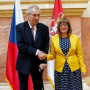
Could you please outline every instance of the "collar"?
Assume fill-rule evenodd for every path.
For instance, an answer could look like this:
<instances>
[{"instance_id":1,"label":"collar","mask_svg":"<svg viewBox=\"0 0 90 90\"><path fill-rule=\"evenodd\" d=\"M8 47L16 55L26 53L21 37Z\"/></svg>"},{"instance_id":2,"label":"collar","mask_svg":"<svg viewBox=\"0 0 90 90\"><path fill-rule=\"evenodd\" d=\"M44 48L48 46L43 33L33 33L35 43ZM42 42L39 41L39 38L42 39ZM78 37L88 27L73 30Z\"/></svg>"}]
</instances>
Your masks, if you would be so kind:
<instances>
[{"instance_id":1,"label":"collar","mask_svg":"<svg viewBox=\"0 0 90 90\"><path fill-rule=\"evenodd\" d=\"M36 25L33 27L35 31L37 30ZM30 24L28 20L29 27L32 28L31 24Z\"/></svg>"}]
</instances>

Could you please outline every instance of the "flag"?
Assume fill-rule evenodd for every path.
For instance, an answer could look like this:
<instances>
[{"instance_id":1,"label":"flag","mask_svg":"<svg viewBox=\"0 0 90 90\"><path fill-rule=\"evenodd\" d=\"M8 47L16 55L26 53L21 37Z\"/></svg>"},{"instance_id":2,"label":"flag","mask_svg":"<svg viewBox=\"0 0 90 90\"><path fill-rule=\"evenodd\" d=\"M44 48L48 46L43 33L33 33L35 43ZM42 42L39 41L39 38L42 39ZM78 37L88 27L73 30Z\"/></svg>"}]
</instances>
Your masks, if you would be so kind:
<instances>
[{"instance_id":1,"label":"flag","mask_svg":"<svg viewBox=\"0 0 90 90\"><path fill-rule=\"evenodd\" d=\"M58 33L57 32L58 21L60 21L60 19L64 17L63 10L61 2L61 0L55 0L54 7L53 15L52 20L51 28L50 33L50 39L52 35L53 36ZM55 88L54 75L54 66L55 60L50 60L52 61L48 61L47 64L47 74L48 72L47 77L52 86Z\"/></svg>"},{"instance_id":2,"label":"flag","mask_svg":"<svg viewBox=\"0 0 90 90\"><path fill-rule=\"evenodd\" d=\"M5 78L8 83L9 83L11 90L20 90L19 87L20 87L19 84L18 72L16 70L16 63L18 52L17 44L16 39L16 25L24 21L23 18L22 12L20 4L20 1L19 0L15 0L15 2L14 7L12 20L10 33L8 47L7 56L6 71L6 77ZM29 84L29 90L32 90L33 88L33 83L32 85L31 77L29 77L29 82L28 80Z\"/></svg>"}]
</instances>

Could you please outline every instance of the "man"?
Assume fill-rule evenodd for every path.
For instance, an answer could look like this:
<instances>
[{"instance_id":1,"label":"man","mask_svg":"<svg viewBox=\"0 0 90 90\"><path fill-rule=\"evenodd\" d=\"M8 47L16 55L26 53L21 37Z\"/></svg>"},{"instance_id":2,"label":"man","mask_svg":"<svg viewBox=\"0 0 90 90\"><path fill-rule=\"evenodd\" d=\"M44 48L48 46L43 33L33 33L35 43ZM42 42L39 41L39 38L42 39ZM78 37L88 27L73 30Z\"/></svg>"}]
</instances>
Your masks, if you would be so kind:
<instances>
[{"instance_id":1,"label":"man","mask_svg":"<svg viewBox=\"0 0 90 90\"><path fill-rule=\"evenodd\" d=\"M20 84L20 90L28 90L28 80L29 74L31 74L33 83L34 90L42 90L43 84L42 75L40 71L39 72L39 68L40 66L42 70L43 69L46 67L46 61L42 61L42 59L40 62L39 57L44 55L42 53L42 52L47 53L48 53L49 45L49 31L47 26L43 24L39 23L40 10L38 6L34 5L33 6L29 6L27 10L26 11L27 16L28 20L28 21L21 23L16 26L16 33L17 41L18 51L19 49L16 65L16 70L18 71Z\"/></svg>"}]
</instances>

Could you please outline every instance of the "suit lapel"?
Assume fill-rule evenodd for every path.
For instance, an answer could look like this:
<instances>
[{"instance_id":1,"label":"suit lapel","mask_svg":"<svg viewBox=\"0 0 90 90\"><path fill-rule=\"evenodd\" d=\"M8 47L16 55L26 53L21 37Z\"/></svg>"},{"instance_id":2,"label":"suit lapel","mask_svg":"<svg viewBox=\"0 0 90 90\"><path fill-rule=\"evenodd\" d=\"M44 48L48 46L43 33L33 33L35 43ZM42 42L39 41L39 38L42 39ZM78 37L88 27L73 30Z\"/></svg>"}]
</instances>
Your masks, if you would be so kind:
<instances>
[{"instance_id":1,"label":"suit lapel","mask_svg":"<svg viewBox=\"0 0 90 90\"><path fill-rule=\"evenodd\" d=\"M40 34L41 29L39 25L37 23L37 27L36 25L37 29L35 39L35 43L37 41Z\"/></svg>"},{"instance_id":2,"label":"suit lapel","mask_svg":"<svg viewBox=\"0 0 90 90\"><path fill-rule=\"evenodd\" d=\"M26 28L25 28L27 35L27 36L29 40L33 40L34 41L33 35L28 23L28 20L26 23Z\"/></svg>"},{"instance_id":3,"label":"suit lapel","mask_svg":"<svg viewBox=\"0 0 90 90\"><path fill-rule=\"evenodd\" d=\"M36 32L35 41L36 42L38 38L39 34L39 31L41 30L37 30Z\"/></svg>"},{"instance_id":4,"label":"suit lapel","mask_svg":"<svg viewBox=\"0 0 90 90\"><path fill-rule=\"evenodd\" d=\"M71 46L67 54L67 57L69 55L72 50L73 44L73 42L72 33L69 38L70 38L70 42Z\"/></svg>"},{"instance_id":5,"label":"suit lapel","mask_svg":"<svg viewBox=\"0 0 90 90\"><path fill-rule=\"evenodd\" d=\"M60 47L60 42L59 35L57 35L57 40L56 38L57 46L57 47L60 53L62 53L62 55L64 55Z\"/></svg>"}]
</instances>

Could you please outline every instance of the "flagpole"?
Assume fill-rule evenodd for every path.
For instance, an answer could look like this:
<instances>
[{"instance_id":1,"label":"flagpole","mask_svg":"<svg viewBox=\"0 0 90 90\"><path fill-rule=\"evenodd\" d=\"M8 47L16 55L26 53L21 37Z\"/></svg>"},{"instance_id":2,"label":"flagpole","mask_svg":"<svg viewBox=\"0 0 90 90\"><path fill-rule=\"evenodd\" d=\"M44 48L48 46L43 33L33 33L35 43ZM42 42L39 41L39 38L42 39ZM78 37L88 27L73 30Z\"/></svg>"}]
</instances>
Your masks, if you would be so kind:
<instances>
[{"instance_id":1,"label":"flagpole","mask_svg":"<svg viewBox=\"0 0 90 90\"><path fill-rule=\"evenodd\" d=\"M52 20L50 34L50 38L58 33L57 32L58 21L60 21L60 19L64 17L63 10L61 2L61 0L55 0L54 7ZM54 66L55 60L51 60L53 61L47 61L47 74L48 72L47 77L48 79L53 88L55 88L54 74Z\"/></svg>"}]
</instances>

